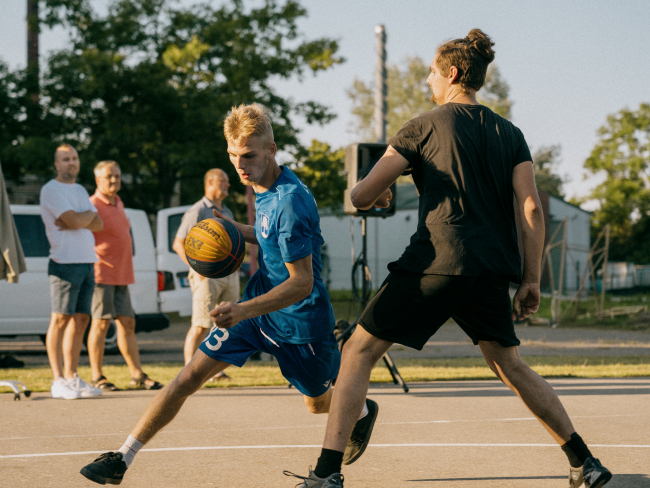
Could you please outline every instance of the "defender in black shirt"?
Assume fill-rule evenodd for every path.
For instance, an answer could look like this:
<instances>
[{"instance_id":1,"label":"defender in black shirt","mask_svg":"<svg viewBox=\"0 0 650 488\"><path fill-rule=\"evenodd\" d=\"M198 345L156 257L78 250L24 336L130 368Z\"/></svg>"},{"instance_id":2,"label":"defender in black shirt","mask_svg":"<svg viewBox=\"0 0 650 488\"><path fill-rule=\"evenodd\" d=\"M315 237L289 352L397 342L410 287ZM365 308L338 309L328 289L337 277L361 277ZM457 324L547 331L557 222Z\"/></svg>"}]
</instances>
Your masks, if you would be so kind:
<instances>
[{"instance_id":1,"label":"defender in black shirt","mask_svg":"<svg viewBox=\"0 0 650 488\"><path fill-rule=\"evenodd\" d=\"M372 427L364 434L353 430L367 393L371 369L394 342L420 349L447 319L452 317L482 350L485 360L497 376L520 397L566 453L571 465L569 487L601 488L613 475L594 458L574 428L554 389L519 357L513 320L527 318L538 310L540 299L540 267L544 238L544 221L535 182L531 155L520 129L477 102L476 93L484 83L488 64L494 60L493 41L477 28L463 38L450 41L438 47L427 82L432 90L431 100L440 106L411 120L389 142L389 149L364 180L358 183L350 195L356 208L385 207L392 196L389 187L405 170L411 172L420 195L418 227L403 255L389 266L390 274L359 319L359 326L345 345L340 372L333 395L322 453L315 470L305 480L301 487L325 488L342 487L341 466L348 439L367 445ZM513 197L519 207L524 250L523 270L517 242ZM510 280L520 284L512 304L508 293Z\"/></svg>"}]
</instances>

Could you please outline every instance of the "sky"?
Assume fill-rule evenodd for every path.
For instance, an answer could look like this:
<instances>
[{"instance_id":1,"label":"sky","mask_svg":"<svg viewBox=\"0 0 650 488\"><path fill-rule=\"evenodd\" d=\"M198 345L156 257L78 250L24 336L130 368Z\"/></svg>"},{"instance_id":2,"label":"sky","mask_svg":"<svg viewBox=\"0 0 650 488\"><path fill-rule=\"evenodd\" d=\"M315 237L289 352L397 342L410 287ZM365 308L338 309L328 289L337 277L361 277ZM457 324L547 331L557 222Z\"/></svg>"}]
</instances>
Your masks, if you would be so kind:
<instances>
[{"instance_id":1,"label":"sky","mask_svg":"<svg viewBox=\"0 0 650 488\"><path fill-rule=\"evenodd\" d=\"M299 29L305 39L328 37L338 39L345 63L319 75L272 82L278 94L299 101L315 100L327 106L339 116L325 127L304 125L301 135L302 142L307 145L314 137L338 148L358 141L351 129L351 102L345 92L356 78L372 83L375 61L375 25L384 24L387 34L388 63L401 63L409 56L419 56L429 64L438 45L445 40L464 36L473 28L479 27L495 40L496 62L504 79L511 87L510 98L513 102L512 120L523 132L532 150L545 145L561 144L562 161L557 172L570 180L565 186L566 197L585 197L600 180L599 176L585 179L584 162L598 140L597 130L606 123L607 116L626 108L637 110L640 103L650 103L650 3L646 0L607 1L603 0L493 0L489 2L474 0L459 2L428 0L302 0L301 4L307 9L309 17L299 20ZM3 9L0 18L0 58L14 68L26 65L26 0L0 0ZM66 47L67 34L62 28L41 34L41 59L45 60L49 51ZM101 13L108 0L92 0ZM199 3L192 0L180 0L181 4ZM224 1L214 0L212 4L219 5Z\"/></svg>"}]
</instances>

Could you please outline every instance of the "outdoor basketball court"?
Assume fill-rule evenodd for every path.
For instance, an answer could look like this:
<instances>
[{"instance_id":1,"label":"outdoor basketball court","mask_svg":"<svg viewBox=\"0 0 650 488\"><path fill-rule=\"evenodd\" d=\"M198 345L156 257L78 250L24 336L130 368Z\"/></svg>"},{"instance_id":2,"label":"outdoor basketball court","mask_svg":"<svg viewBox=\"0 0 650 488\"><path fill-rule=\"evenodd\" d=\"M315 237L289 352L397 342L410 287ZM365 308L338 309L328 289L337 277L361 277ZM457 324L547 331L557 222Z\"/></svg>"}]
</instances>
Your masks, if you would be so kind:
<instances>
[{"instance_id":1,"label":"outdoor basketball court","mask_svg":"<svg viewBox=\"0 0 650 488\"><path fill-rule=\"evenodd\" d=\"M392 385L373 386L369 395L379 403L380 411L370 447L358 462L344 469L346 487L470 487L567 487L568 464L563 453L514 395L497 381L413 383L409 394ZM179 416L137 456L121 487L293 487L299 480L281 475L284 469L306 476L308 466L317 460L327 417L309 414L295 388L267 387L202 390L189 400ZM105 451L119 449L133 425L155 392L112 392L101 398L70 401L52 400L43 392L15 403L11 394L0 395L0 485L4 487L65 487L98 486L79 475L80 468ZM650 379L551 380L573 419L578 431L591 447L593 453L616 475L607 488L650 487Z\"/></svg>"}]
</instances>

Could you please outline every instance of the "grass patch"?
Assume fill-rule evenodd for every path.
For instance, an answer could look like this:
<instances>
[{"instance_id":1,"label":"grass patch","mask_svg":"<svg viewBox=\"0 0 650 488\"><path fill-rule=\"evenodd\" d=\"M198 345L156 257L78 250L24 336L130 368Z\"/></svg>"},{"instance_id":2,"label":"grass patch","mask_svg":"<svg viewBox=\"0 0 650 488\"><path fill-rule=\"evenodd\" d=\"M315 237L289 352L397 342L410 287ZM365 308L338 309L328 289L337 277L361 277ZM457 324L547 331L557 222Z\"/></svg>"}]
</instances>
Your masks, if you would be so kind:
<instances>
[{"instance_id":1,"label":"grass patch","mask_svg":"<svg viewBox=\"0 0 650 488\"><path fill-rule=\"evenodd\" d=\"M585 378L635 377L650 376L650 357L644 356L615 357L551 356L537 356L524 358L538 374L547 378L564 378L568 377ZM482 358L455 358L451 359L399 359L395 361L405 382L474 380L495 379L494 375L485 364ZM284 386L288 382L283 378L275 360L263 363L255 362L240 368L230 367L227 371L233 380L205 386L209 388L259 386ZM0 370L0 380L19 380L26 384L32 391L49 391L51 382L51 372L48 366ZM147 364L145 368L147 374L158 381L167 384L177 375L183 365L179 363L159 363ZM128 389L130 377L125 365L106 365L103 373L120 388ZM374 368L371 377L371 382L391 382L390 374L382 362ZM90 379L90 367L79 367L79 373L83 378ZM0 387L0 392L11 392L8 387Z\"/></svg>"},{"instance_id":2,"label":"grass patch","mask_svg":"<svg viewBox=\"0 0 650 488\"><path fill-rule=\"evenodd\" d=\"M587 328L627 330L648 330L650 326L650 320L645 319L639 320L642 314L617 316L612 318L608 317L598 321L596 304L592 294L589 298L579 302L575 316L571 316L568 309L575 305L568 299L562 301L562 313L566 313L559 327L564 328ZM646 305L650 307L650 293L638 293L628 295L606 294L604 308L606 309L620 307ZM542 297L539 310L534 317L546 318L551 319L551 297ZM598 298L600 304L600 294Z\"/></svg>"}]
</instances>

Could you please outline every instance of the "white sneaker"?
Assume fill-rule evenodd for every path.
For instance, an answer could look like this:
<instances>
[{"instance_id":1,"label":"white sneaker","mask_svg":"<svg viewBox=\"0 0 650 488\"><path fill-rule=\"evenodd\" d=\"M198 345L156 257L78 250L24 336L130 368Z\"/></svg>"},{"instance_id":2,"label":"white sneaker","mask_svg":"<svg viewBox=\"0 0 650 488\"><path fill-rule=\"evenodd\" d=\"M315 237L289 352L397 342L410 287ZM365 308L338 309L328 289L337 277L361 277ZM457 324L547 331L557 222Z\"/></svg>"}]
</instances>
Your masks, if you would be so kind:
<instances>
[{"instance_id":1,"label":"white sneaker","mask_svg":"<svg viewBox=\"0 0 650 488\"><path fill-rule=\"evenodd\" d=\"M79 392L81 397L92 397L101 396L103 392L100 388L96 388L88 384L75 373L73 378L67 380L69 387Z\"/></svg>"},{"instance_id":2,"label":"white sneaker","mask_svg":"<svg viewBox=\"0 0 650 488\"><path fill-rule=\"evenodd\" d=\"M64 399L68 400L80 398L81 394L78 390L71 388L67 381L63 378L59 378L53 381L52 380L51 391L51 397L55 399Z\"/></svg>"}]
</instances>

